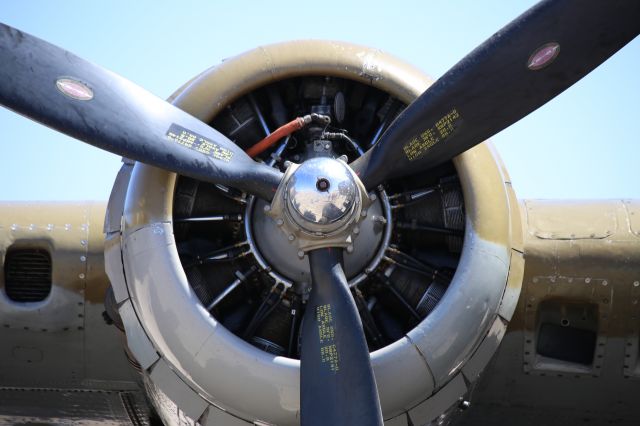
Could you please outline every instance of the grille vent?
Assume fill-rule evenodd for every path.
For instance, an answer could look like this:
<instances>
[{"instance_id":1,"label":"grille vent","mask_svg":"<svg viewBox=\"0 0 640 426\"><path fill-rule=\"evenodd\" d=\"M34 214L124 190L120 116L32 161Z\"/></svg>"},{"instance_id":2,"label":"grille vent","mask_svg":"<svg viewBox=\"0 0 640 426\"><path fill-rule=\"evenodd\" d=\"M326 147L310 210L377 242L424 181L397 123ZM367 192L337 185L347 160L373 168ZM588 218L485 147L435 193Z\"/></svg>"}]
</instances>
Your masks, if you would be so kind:
<instances>
[{"instance_id":1,"label":"grille vent","mask_svg":"<svg viewBox=\"0 0 640 426\"><path fill-rule=\"evenodd\" d=\"M52 267L51 257L47 251L42 249L9 249L6 254L4 267L5 289L7 296L12 300L18 302L36 302L44 300L50 293L52 285L52 281L51 277Z\"/></svg>"}]
</instances>

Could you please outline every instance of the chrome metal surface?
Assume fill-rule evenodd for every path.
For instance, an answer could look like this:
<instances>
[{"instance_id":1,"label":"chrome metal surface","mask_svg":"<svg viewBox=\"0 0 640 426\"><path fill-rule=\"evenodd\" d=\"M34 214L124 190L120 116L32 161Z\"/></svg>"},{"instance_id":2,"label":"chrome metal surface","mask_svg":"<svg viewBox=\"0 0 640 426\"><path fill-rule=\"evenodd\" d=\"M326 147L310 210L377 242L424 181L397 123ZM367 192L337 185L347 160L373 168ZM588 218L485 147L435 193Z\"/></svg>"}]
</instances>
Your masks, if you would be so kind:
<instances>
[{"instance_id":1,"label":"chrome metal surface","mask_svg":"<svg viewBox=\"0 0 640 426\"><path fill-rule=\"evenodd\" d=\"M253 255L262 269L278 282L289 283L295 282L302 283L309 283L311 279L308 260L306 254L299 256L297 246L291 244L285 233L281 232L278 223L265 213L264 206L269 205L264 201L250 196L244 218L246 236ZM344 251L345 273L351 286L357 285L365 279L368 273L374 270L379 264L390 242L392 226L390 203L384 190L380 190L376 199L368 208L368 215L358 222L358 232L353 241L354 250L350 252ZM384 217L384 221L378 220Z\"/></svg>"},{"instance_id":2,"label":"chrome metal surface","mask_svg":"<svg viewBox=\"0 0 640 426\"><path fill-rule=\"evenodd\" d=\"M303 229L309 232L316 232L329 233L339 228L350 219L359 197L359 189L351 172L344 162L328 158L314 158L304 162L295 171L287 184L285 195L287 199L286 207L295 223Z\"/></svg>"}]
</instances>

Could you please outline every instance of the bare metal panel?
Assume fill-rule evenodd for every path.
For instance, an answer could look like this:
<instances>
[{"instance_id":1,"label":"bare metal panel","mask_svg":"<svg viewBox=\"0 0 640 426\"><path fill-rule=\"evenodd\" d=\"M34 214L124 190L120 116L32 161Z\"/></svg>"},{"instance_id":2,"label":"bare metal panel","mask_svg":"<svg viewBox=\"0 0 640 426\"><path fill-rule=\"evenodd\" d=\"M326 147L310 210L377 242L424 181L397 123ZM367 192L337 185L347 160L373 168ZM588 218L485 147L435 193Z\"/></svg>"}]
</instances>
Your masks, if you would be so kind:
<instances>
[{"instance_id":1,"label":"bare metal panel","mask_svg":"<svg viewBox=\"0 0 640 426\"><path fill-rule=\"evenodd\" d=\"M524 257L522 253L512 249L511 254L511 260L509 269L509 273L505 290L498 312L499 315L507 321L511 320L521 294L521 287L524 274L525 262Z\"/></svg>"},{"instance_id":2,"label":"bare metal panel","mask_svg":"<svg viewBox=\"0 0 640 426\"><path fill-rule=\"evenodd\" d=\"M247 422L236 417L214 406L210 405L200 422L204 426L246 426L253 423Z\"/></svg>"},{"instance_id":3,"label":"bare metal panel","mask_svg":"<svg viewBox=\"0 0 640 426\"><path fill-rule=\"evenodd\" d=\"M209 404L199 395L190 388L171 370L169 366L164 360L160 360L154 366L151 371L150 377L156 386L160 389L189 417L193 419L199 419Z\"/></svg>"},{"instance_id":4,"label":"bare metal panel","mask_svg":"<svg viewBox=\"0 0 640 426\"><path fill-rule=\"evenodd\" d=\"M424 359L417 348L407 337L377 351L372 361L383 413L386 418L391 418L400 414L426 398L433 393L435 386L433 377Z\"/></svg>"},{"instance_id":5,"label":"bare metal panel","mask_svg":"<svg viewBox=\"0 0 640 426\"><path fill-rule=\"evenodd\" d=\"M478 379L480 374L490 361L499 345L506 331L507 323L498 315L484 340L462 369L462 372L469 382L474 382Z\"/></svg>"},{"instance_id":6,"label":"bare metal panel","mask_svg":"<svg viewBox=\"0 0 640 426\"><path fill-rule=\"evenodd\" d=\"M109 199L104 221L104 233L107 234L114 232L119 232L121 228L121 223L124 207L126 194L134 163L130 160L122 158L123 163L116 177Z\"/></svg>"},{"instance_id":7,"label":"bare metal panel","mask_svg":"<svg viewBox=\"0 0 640 426\"><path fill-rule=\"evenodd\" d=\"M125 327L126 333L127 344L131 351L142 368L145 370L155 363L159 358L159 356L139 323L130 301L128 300L119 308L119 312L122 318Z\"/></svg>"},{"instance_id":8,"label":"bare metal panel","mask_svg":"<svg viewBox=\"0 0 640 426\"><path fill-rule=\"evenodd\" d=\"M444 385L463 365L491 325L499 307L507 279L510 250L502 245L481 240L477 235L469 232L465 241L466 250L462 255L455 278L443 298L432 313L419 325L406 335L414 342L426 360L435 379L436 387Z\"/></svg>"},{"instance_id":9,"label":"bare metal panel","mask_svg":"<svg viewBox=\"0 0 640 426\"><path fill-rule=\"evenodd\" d=\"M458 374L438 392L428 399L409 411L409 417L412 423L416 425L421 425L427 423L446 411L449 407L458 401L467 391L467 387L462 374Z\"/></svg>"},{"instance_id":10,"label":"bare metal panel","mask_svg":"<svg viewBox=\"0 0 640 426\"><path fill-rule=\"evenodd\" d=\"M129 293L126 284L122 260L122 253L121 244L122 238L119 231L106 235L105 240L105 247L104 251L105 267L107 273L114 292L114 296L116 303L120 303L129 298Z\"/></svg>"}]
</instances>

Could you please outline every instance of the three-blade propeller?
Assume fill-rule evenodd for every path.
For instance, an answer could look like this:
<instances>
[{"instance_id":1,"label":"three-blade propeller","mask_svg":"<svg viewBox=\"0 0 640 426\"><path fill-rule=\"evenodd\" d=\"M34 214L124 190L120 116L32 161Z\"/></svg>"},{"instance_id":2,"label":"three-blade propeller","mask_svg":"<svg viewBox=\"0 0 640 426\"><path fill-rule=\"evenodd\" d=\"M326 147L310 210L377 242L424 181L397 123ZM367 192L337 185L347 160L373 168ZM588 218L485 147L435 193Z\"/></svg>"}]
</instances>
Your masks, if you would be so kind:
<instances>
[{"instance_id":1,"label":"three-blade propeller","mask_svg":"<svg viewBox=\"0 0 640 426\"><path fill-rule=\"evenodd\" d=\"M512 124L555 97L603 62L640 33L640 2L631 0L546 0L530 9L477 48L445 74L407 108L380 138L376 145L351 165L368 189L388 180L424 171L465 151ZM63 133L110 152L198 179L235 187L264 199L271 200L282 180L282 172L254 161L230 140L206 124L117 75L81 59L66 51L0 23L0 104ZM364 332L341 265L341 248L314 250L309 254L313 285L303 324L301 359L301 417L303 424L382 425L382 415Z\"/></svg>"}]
</instances>

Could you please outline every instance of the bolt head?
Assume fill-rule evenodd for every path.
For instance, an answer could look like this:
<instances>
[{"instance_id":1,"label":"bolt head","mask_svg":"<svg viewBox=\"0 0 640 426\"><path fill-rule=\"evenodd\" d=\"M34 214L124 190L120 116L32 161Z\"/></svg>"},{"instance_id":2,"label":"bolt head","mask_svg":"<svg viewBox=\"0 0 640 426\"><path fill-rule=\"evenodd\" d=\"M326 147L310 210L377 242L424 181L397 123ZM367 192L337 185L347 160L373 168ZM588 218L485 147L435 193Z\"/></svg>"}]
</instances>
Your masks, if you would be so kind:
<instances>
[{"instance_id":1,"label":"bolt head","mask_svg":"<svg viewBox=\"0 0 640 426\"><path fill-rule=\"evenodd\" d=\"M316 183L316 187L319 191L324 192L328 191L330 187L330 183L329 180L323 177L319 177Z\"/></svg>"}]
</instances>

